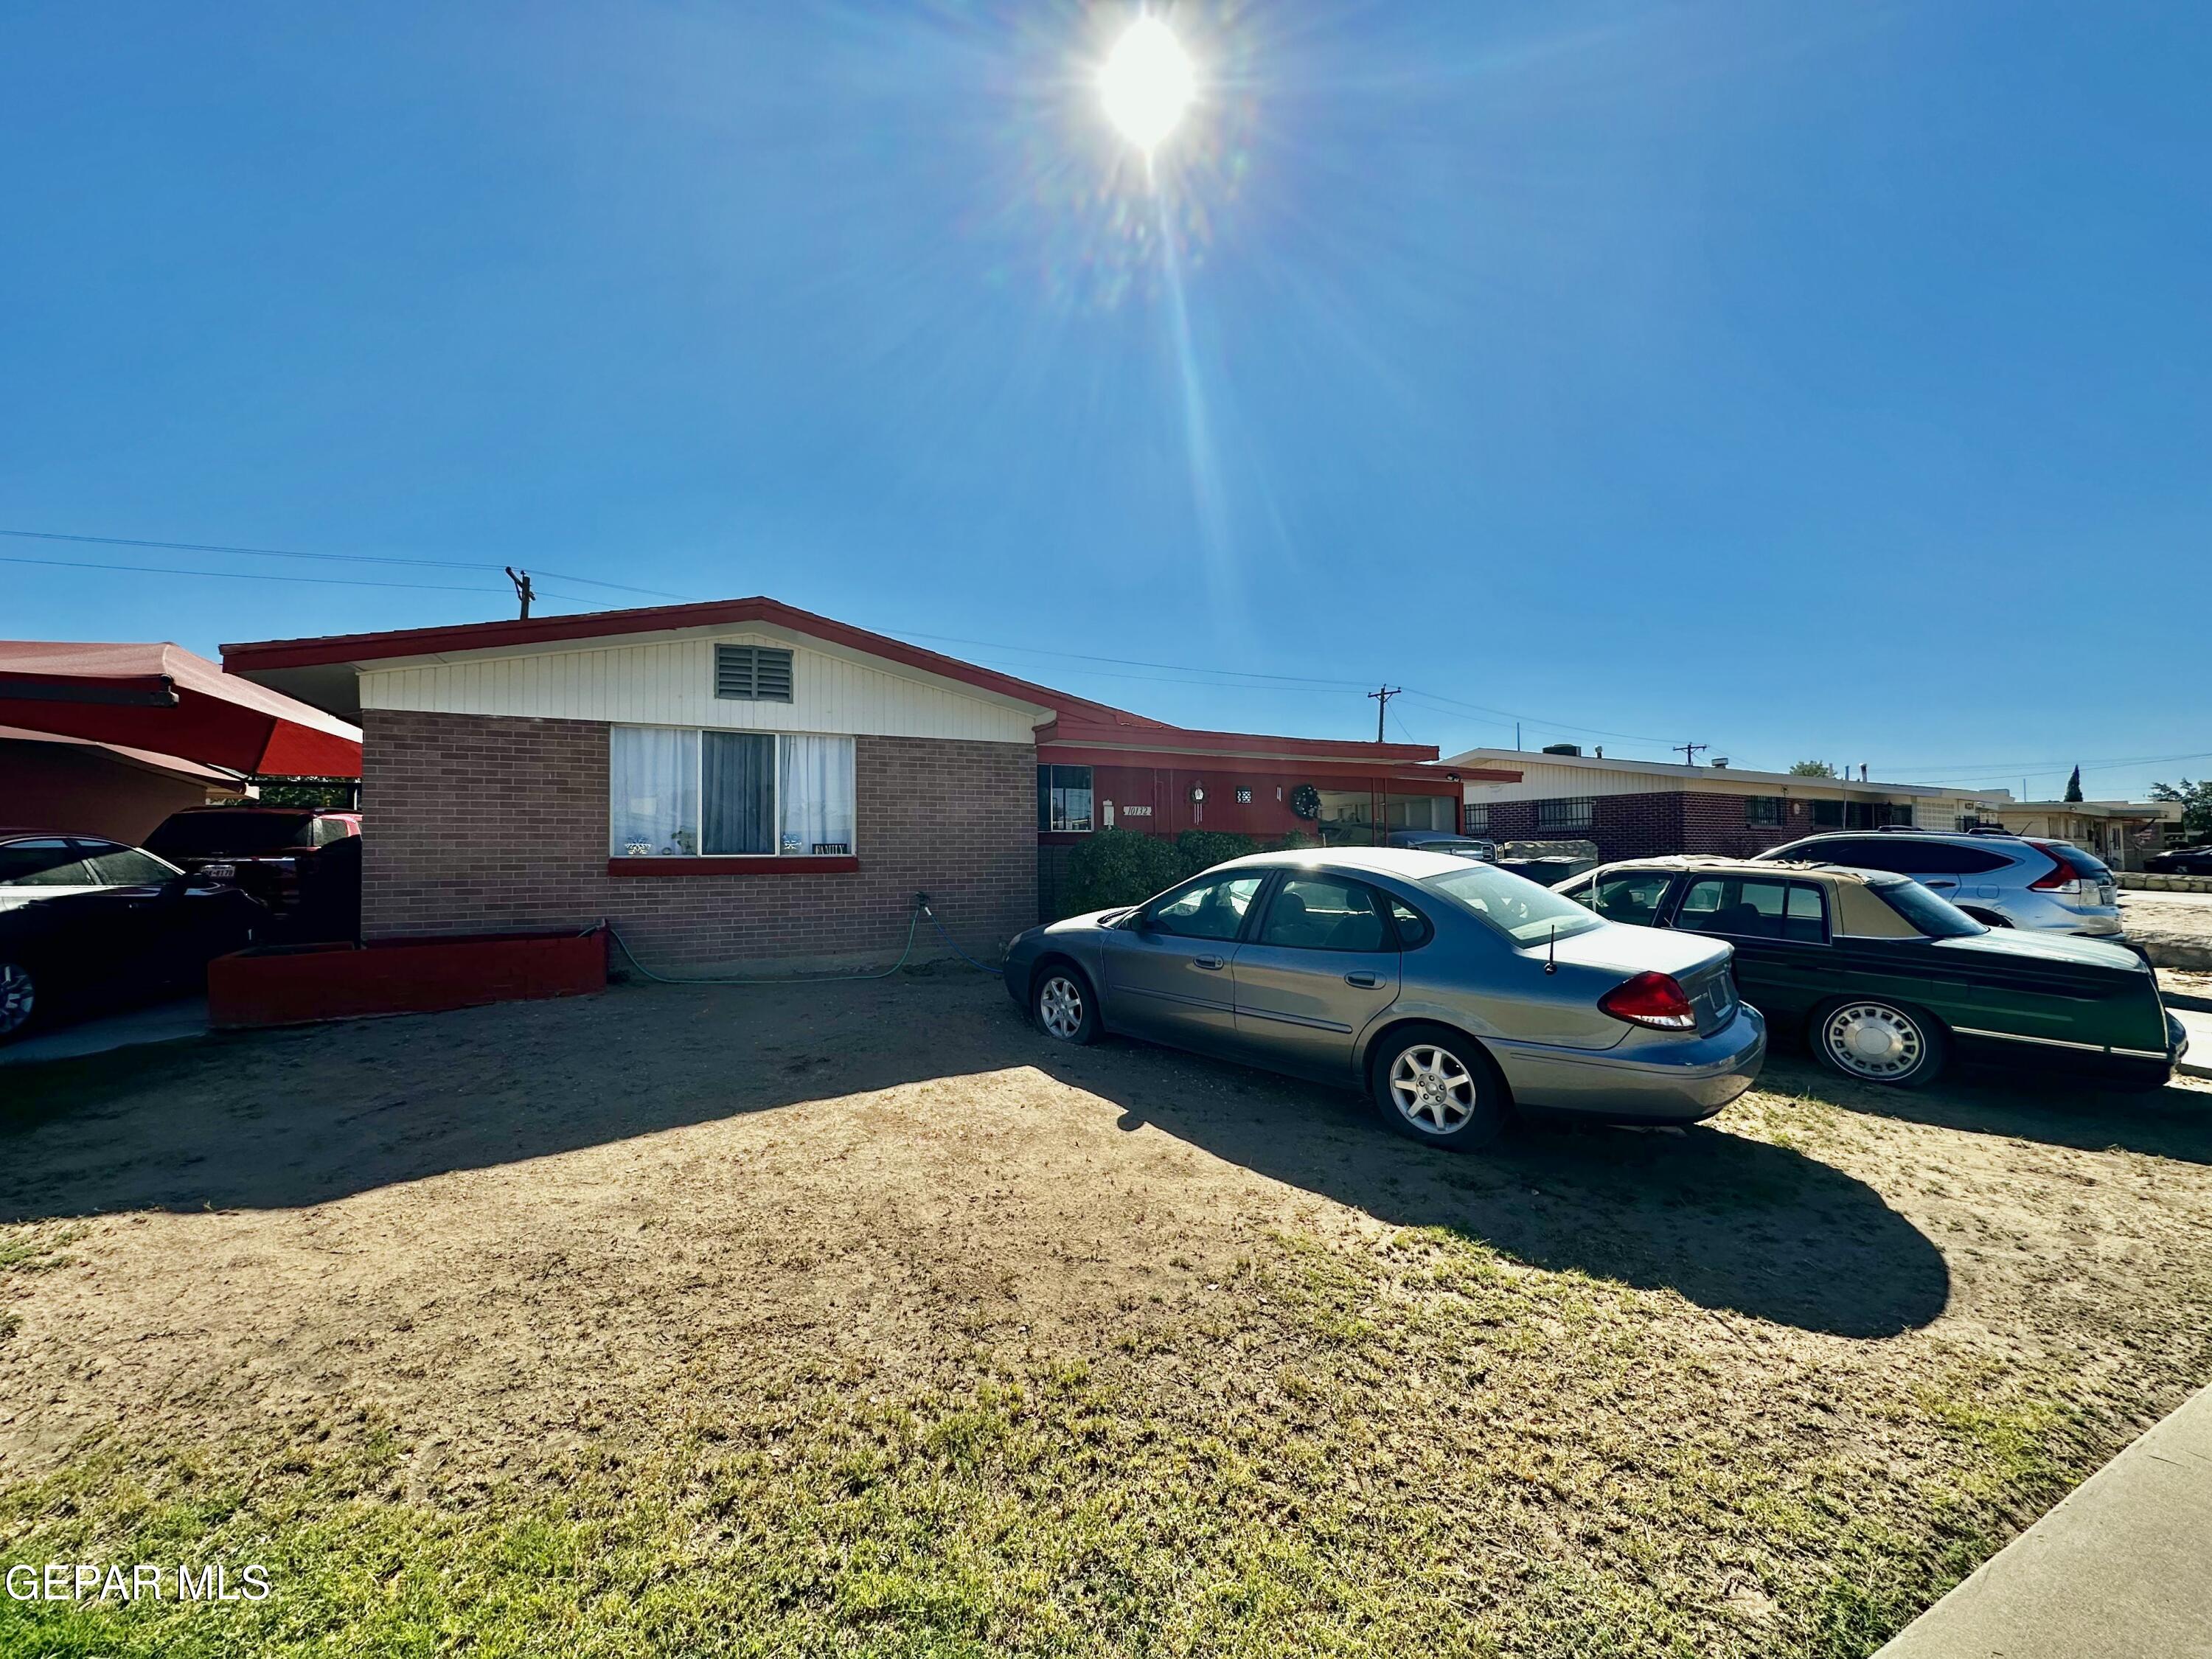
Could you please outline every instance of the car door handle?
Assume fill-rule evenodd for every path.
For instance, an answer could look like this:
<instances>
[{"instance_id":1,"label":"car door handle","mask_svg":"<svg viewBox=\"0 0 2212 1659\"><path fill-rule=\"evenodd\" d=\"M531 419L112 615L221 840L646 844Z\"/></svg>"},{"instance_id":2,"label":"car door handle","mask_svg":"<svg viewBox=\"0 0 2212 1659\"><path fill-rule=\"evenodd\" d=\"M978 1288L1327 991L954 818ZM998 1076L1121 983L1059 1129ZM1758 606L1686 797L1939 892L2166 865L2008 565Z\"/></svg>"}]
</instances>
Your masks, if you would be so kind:
<instances>
[{"instance_id":1,"label":"car door handle","mask_svg":"<svg viewBox=\"0 0 2212 1659\"><path fill-rule=\"evenodd\" d=\"M1218 970L1226 966L1225 960L1222 957L1212 956L1201 956L1194 958L1194 965L1200 969L1210 970Z\"/></svg>"},{"instance_id":2,"label":"car door handle","mask_svg":"<svg viewBox=\"0 0 2212 1659\"><path fill-rule=\"evenodd\" d=\"M1380 983L1379 975L1373 972L1363 971L1352 971L1344 974L1344 979L1347 984L1362 988L1373 988Z\"/></svg>"}]
</instances>

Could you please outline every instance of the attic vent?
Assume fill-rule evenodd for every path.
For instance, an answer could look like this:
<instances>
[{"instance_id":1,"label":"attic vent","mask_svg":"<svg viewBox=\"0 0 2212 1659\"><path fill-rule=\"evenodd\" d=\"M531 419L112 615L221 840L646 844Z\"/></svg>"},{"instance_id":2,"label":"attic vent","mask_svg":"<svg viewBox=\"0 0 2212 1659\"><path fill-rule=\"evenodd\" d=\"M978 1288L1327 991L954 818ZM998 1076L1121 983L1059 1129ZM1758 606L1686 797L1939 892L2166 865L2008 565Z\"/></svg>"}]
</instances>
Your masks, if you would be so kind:
<instances>
[{"instance_id":1,"label":"attic vent","mask_svg":"<svg viewBox=\"0 0 2212 1659\"><path fill-rule=\"evenodd\" d=\"M793 701L793 672L792 650L750 646L719 645L715 646L715 696L724 698L789 702Z\"/></svg>"}]
</instances>

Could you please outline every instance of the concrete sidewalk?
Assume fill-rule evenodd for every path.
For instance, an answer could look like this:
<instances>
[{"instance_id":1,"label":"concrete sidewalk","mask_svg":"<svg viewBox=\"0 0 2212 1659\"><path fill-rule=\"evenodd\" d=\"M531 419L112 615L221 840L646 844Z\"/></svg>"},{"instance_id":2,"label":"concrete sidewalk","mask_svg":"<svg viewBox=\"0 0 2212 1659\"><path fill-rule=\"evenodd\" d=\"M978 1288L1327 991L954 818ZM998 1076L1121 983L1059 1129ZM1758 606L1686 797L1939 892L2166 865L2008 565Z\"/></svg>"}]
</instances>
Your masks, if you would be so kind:
<instances>
[{"instance_id":1,"label":"concrete sidewalk","mask_svg":"<svg viewBox=\"0 0 2212 1659\"><path fill-rule=\"evenodd\" d=\"M206 1036L210 1030L207 999L203 994L127 1010L25 1037L0 1048L0 1066L26 1065L88 1056L125 1048Z\"/></svg>"},{"instance_id":2,"label":"concrete sidewalk","mask_svg":"<svg viewBox=\"0 0 2212 1659\"><path fill-rule=\"evenodd\" d=\"M2201 1390L2129 1447L1881 1650L1875 1659L2212 1659L2212 1387Z\"/></svg>"},{"instance_id":3,"label":"concrete sidewalk","mask_svg":"<svg viewBox=\"0 0 2212 1659\"><path fill-rule=\"evenodd\" d=\"M2178 1069L2183 1074L2212 1079L2212 1013L2188 1007L2174 1007L2169 1005L2169 1012L2181 1022L2188 1035L2189 1048Z\"/></svg>"}]
</instances>

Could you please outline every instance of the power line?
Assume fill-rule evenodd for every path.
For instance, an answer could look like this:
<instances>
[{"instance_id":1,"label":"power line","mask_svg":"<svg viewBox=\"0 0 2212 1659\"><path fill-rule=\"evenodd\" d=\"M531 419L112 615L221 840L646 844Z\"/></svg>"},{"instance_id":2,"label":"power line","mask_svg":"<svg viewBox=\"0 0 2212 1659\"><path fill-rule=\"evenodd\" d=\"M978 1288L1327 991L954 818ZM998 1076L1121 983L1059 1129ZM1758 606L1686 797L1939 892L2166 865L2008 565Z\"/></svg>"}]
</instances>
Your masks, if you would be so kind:
<instances>
[{"instance_id":1,"label":"power line","mask_svg":"<svg viewBox=\"0 0 2212 1659\"><path fill-rule=\"evenodd\" d=\"M235 556L489 571L501 568L487 562L321 552L161 540L85 535L4 528L0 537L77 544L222 554ZM545 569L541 573L562 580L682 601L694 597Z\"/></svg>"},{"instance_id":2,"label":"power line","mask_svg":"<svg viewBox=\"0 0 2212 1659\"><path fill-rule=\"evenodd\" d=\"M908 640L955 643L975 647L1076 661L1109 663L1117 665L1172 670L1180 672L1219 674L1281 683L1285 685L1347 690L1364 689L1364 681L1325 679L1186 665L1177 665L1066 652L1053 647L1038 647L906 630L883 630L895 637Z\"/></svg>"},{"instance_id":3,"label":"power line","mask_svg":"<svg viewBox=\"0 0 2212 1659\"><path fill-rule=\"evenodd\" d=\"M273 573L181 570L167 567L147 567L74 561L46 560L0 555L0 562L106 571L222 579L270 580L299 584L361 586L384 588L483 593L500 593L502 589L457 585L381 581L357 579L283 575ZM541 590L544 596L589 603L580 596Z\"/></svg>"}]
</instances>

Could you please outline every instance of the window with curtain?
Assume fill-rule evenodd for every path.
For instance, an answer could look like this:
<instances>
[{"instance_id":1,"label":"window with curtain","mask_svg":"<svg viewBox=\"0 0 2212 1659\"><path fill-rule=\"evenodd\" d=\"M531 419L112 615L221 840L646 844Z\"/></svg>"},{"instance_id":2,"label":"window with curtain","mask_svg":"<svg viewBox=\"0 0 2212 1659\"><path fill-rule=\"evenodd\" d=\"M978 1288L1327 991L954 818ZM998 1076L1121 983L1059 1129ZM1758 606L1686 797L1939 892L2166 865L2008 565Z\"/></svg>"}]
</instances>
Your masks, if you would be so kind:
<instances>
[{"instance_id":1,"label":"window with curtain","mask_svg":"<svg viewBox=\"0 0 2212 1659\"><path fill-rule=\"evenodd\" d=\"M699 732L661 728L614 727L611 749L611 854L614 856L681 856L699 851Z\"/></svg>"},{"instance_id":2,"label":"window with curtain","mask_svg":"<svg viewBox=\"0 0 2212 1659\"><path fill-rule=\"evenodd\" d=\"M785 736L779 738L778 789L780 798L781 851L788 855L850 854L854 840L854 740L844 737Z\"/></svg>"},{"instance_id":3,"label":"window with curtain","mask_svg":"<svg viewBox=\"0 0 2212 1659\"><path fill-rule=\"evenodd\" d=\"M752 856L841 856L855 851L854 741L851 737L777 734L616 726L610 730L610 853L612 857Z\"/></svg>"}]
</instances>

